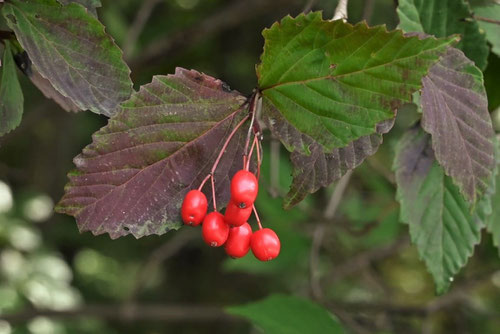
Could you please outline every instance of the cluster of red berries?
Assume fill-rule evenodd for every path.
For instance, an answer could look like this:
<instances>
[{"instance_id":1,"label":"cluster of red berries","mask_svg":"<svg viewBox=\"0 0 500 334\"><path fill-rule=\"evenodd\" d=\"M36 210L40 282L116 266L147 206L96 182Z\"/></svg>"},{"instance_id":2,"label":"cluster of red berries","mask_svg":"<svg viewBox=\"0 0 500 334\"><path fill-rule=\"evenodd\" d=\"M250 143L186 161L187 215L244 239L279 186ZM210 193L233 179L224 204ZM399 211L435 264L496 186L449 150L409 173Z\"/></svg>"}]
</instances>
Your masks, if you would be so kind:
<instances>
[{"instance_id":1,"label":"cluster of red berries","mask_svg":"<svg viewBox=\"0 0 500 334\"><path fill-rule=\"evenodd\" d=\"M280 251L280 240L274 231L268 228L262 228L256 213L259 230L254 233L248 222L251 212L255 211L254 202L258 193L258 180L252 172L243 169L237 172L231 180L231 198L228 204L224 215L216 211L211 212L207 214L208 204L206 196L199 190L192 190L188 192L184 199L181 210L181 216L186 225L196 226L202 223L202 233L204 241L210 246L215 247L225 246L226 253L233 258L242 258L251 249L256 258L262 261L268 261L277 257Z\"/></svg>"}]
</instances>

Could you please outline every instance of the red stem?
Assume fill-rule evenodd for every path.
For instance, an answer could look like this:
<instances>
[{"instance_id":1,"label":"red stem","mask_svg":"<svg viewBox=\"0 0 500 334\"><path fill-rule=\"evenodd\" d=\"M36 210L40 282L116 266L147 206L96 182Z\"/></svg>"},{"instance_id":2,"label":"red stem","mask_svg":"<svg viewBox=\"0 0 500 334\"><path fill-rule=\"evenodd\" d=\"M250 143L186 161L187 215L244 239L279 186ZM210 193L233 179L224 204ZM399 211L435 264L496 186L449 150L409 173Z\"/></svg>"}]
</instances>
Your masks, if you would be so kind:
<instances>
[{"instance_id":1,"label":"red stem","mask_svg":"<svg viewBox=\"0 0 500 334\"><path fill-rule=\"evenodd\" d=\"M261 152L260 147L261 143L258 139L257 148L256 146L257 158L257 165L258 163L257 170L257 178L259 181L260 177L260 172L262 161Z\"/></svg>"},{"instance_id":2,"label":"red stem","mask_svg":"<svg viewBox=\"0 0 500 334\"><path fill-rule=\"evenodd\" d=\"M263 228L261 224L260 218L257 212L255 205L253 205L253 211L257 221L259 228L260 229L262 229Z\"/></svg>"},{"instance_id":3,"label":"red stem","mask_svg":"<svg viewBox=\"0 0 500 334\"><path fill-rule=\"evenodd\" d=\"M213 175L219 163L221 158L225 151L230 141L236 132L243 124L249 117L249 115L246 115L236 126L232 131L226 140L211 170L210 174L212 174Z\"/></svg>"},{"instance_id":4,"label":"red stem","mask_svg":"<svg viewBox=\"0 0 500 334\"><path fill-rule=\"evenodd\" d=\"M235 127L229 135L226 140L221 150L220 151L218 156L210 172L204 179L197 190L201 190L209 178L211 179L212 191L214 211L217 211L216 207L215 188L214 174L217 167L229 143L234 135L237 131L248 119L250 115L246 115Z\"/></svg>"},{"instance_id":5,"label":"red stem","mask_svg":"<svg viewBox=\"0 0 500 334\"><path fill-rule=\"evenodd\" d=\"M217 211L216 199L215 188L215 183L214 178L212 172L210 175L212 188L212 192L213 204L214 211Z\"/></svg>"},{"instance_id":6,"label":"red stem","mask_svg":"<svg viewBox=\"0 0 500 334\"><path fill-rule=\"evenodd\" d=\"M204 179L198 188L198 191L201 191L203 187L206 182L211 176L210 172Z\"/></svg>"},{"instance_id":7,"label":"red stem","mask_svg":"<svg viewBox=\"0 0 500 334\"><path fill-rule=\"evenodd\" d=\"M257 142L258 142L257 136L254 136L254 139L252 145L250 149L250 153L249 154L246 162L246 166L244 166L246 171L248 171L250 166L251 160L253 153L255 147Z\"/></svg>"}]
</instances>

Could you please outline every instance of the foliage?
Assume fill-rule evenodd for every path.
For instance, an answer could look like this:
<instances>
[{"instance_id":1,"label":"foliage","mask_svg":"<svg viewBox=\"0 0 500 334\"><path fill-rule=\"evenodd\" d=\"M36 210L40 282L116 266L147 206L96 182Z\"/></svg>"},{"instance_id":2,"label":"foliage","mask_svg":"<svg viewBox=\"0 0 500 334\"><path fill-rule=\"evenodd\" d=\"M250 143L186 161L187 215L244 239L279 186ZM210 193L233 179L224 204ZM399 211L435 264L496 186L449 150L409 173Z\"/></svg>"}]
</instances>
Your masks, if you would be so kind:
<instances>
[{"instance_id":1,"label":"foliage","mask_svg":"<svg viewBox=\"0 0 500 334\"><path fill-rule=\"evenodd\" d=\"M498 171L497 110L500 5L487 0L400 0L395 10L390 0L372 10L353 0L348 5L350 22L399 22L398 29L327 19L334 4L320 0L311 13L282 0L252 2L260 11L247 10L248 2L213 3L188 0L161 2L78 0L0 0L0 51L3 56L0 78L0 132L2 143L0 177L8 180L17 191L33 184L60 198L64 173L72 155L75 166L55 211L75 217L79 231L89 231L96 236L76 235L67 217L54 216L55 225L30 226L18 207L0 209L0 316L29 307L65 312L72 306L87 314L83 300L129 305L122 314L115 306L98 316L121 320L143 316L134 312L134 300L138 295L148 302L181 301L234 305L271 295L260 301L225 308L229 314L244 317L267 333L341 333L361 326L374 330L414 332L423 321L399 322L399 314L424 315L438 332L450 332L449 323L458 310L475 314L469 332L486 333L499 324L498 320L482 321L500 307L498 295L468 288L478 267L497 268L500 249L499 175ZM263 142L263 160L258 203L265 226L272 226L282 238L283 252L273 264L260 264L248 257L222 262L215 252L199 252L197 243L182 240L190 231L186 229L160 237L141 237L181 229L180 208L184 195L212 175L214 200L225 203L229 200L229 180L239 168L251 134ZM103 322L84 325L36 319L18 327L15 332L39 334L35 328L51 328L48 332L114 332ZM455 281L458 289L473 296L454 305L445 299L432 299L431 275L437 295L445 293ZM244 332L249 326L236 320L234 327L216 324L203 327L192 321L189 332ZM208 315L193 311L194 320L228 317L219 311L201 307ZM145 328L112 324L118 333L141 332ZM263 52L258 54L262 41L243 33L263 28ZM163 269L158 265L180 249L185 252ZM292 292L301 296L309 293L314 301L274 293ZM329 185L347 175L348 188ZM447 309L443 320L432 317L442 307ZM487 277L490 287L499 285L500 277ZM145 318L164 314L153 307ZM72 114L51 112L56 105ZM413 248L405 244L406 225ZM390 305L411 299L402 309ZM160 246L145 263L144 259L154 246ZM212 204L209 183L203 190ZM0 332L9 326L10 322L0 321ZM246 19L261 14L258 24ZM282 17L279 7L294 14ZM59 277L46 268L59 268ZM233 90L219 76L244 93ZM232 27L231 34L216 34ZM173 319L185 315L174 311ZM44 102L40 92L53 102ZM214 6L214 15L205 18ZM235 136L225 144L234 129Z\"/></svg>"},{"instance_id":2,"label":"foliage","mask_svg":"<svg viewBox=\"0 0 500 334\"><path fill-rule=\"evenodd\" d=\"M3 62L1 74L0 89L0 135L4 135L18 126L21 121L23 110L23 94L17 76L14 60L12 54L12 50L9 42L6 42L3 57Z\"/></svg>"},{"instance_id":3,"label":"foliage","mask_svg":"<svg viewBox=\"0 0 500 334\"><path fill-rule=\"evenodd\" d=\"M308 301L293 297L278 295L272 295L264 300L245 305L236 306L227 308L227 312L248 318L266 333L271 334L297 334L309 332L312 333L327 333L338 334L345 333L335 317L322 308Z\"/></svg>"}]
</instances>

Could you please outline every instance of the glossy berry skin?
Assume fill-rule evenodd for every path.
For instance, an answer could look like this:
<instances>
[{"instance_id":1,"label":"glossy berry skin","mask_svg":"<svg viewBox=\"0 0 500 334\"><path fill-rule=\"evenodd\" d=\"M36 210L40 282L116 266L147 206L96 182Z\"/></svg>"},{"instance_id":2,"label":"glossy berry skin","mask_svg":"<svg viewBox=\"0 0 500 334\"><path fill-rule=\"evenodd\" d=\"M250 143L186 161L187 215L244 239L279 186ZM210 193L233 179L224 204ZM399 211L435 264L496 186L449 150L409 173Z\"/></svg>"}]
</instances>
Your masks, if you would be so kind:
<instances>
[{"instance_id":1,"label":"glossy berry skin","mask_svg":"<svg viewBox=\"0 0 500 334\"><path fill-rule=\"evenodd\" d=\"M252 251L256 258L262 261L269 261L275 258L279 255L280 251L280 241L278 237L274 231L268 228L264 228L252 234L251 241L251 247Z\"/></svg>"},{"instance_id":2,"label":"glossy berry skin","mask_svg":"<svg viewBox=\"0 0 500 334\"><path fill-rule=\"evenodd\" d=\"M186 195L182 204L181 211L181 215L183 222L187 225L196 226L200 224L206 216L208 204L206 196L201 191L197 190L190 190Z\"/></svg>"},{"instance_id":3,"label":"glossy berry skin","mask_svg":"<svg viewBox=\"0 0 500 334\"><path fill-rule=\"evenodd\" d=\"M228 255L234 258L240 258L245 256L248 252L250 248L250 243L252 234L252 230L249 224L245 222L245 223L237 227L233 227L230 229L228 238L225 244L225 250Z\"/></svg>"},{"instance_id":4,"label":"glossy berry skin","mask_svg":"<svg viewBox=\"0 0 500 334\"><path fill-rule=\"evenodd\" d=\"M215 247L219 247L223 245L226 241L228 237L230 228L228 224L224 221L224 217L221 213L217 212L212 212L207 215L203 221L202 228L202 235L205 242L210 246Z\"/></svg>"},{"instance_id":5,"label":"glossy berry skin","mask_svg":"<svg viewBox=\"0 0 500 334\"><path fill-rule=\"evenodd\" d=\"M231 189L230 187L232 201L237 204L241 208L247 208L252 206L257 196L258 192L258 181L254 174L248 171L244 170L239 170L233 177L231 181Z\"/></svg>"},{"instance_id":6,"label":"glossy berry skin","mask_svg":"<svg viewBox=\"0 0 500 334\"><path fill-rule=\"evenodd\" d=\"M227 223L233 226L240 226L247 222L252 212L252 206L247 207L242 209L235 203L231 200L228 204L225 213L224 218Z\"/></svg>"}]
</instances>

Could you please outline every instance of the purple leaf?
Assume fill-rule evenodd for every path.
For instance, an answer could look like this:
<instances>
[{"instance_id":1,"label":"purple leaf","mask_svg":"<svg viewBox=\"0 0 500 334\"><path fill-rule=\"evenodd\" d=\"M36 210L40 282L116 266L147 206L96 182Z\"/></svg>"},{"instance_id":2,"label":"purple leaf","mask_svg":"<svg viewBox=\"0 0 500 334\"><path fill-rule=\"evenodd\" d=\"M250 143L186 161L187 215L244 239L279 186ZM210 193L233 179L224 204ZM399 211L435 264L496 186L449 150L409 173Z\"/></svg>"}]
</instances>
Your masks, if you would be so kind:
<instances>
[{"instance_id":1,"label":"purple leaf","mask_svg":"<svg viewBox=\"0 0 500 334\"><path fill-rule=\"evenodd\" d=\"M494 165L493 129L490 116L487 108L487 99L481 71L460 51L454 48L450 48L445 56L430 69L429 73L422 81L423 85L421 103L423 112L422 123L423 129L432 135L432 146L435 152L436 158L445 171L459 187L462 192L470 202L475 202L488 187Z\"/></svg>"},{"instance_id":2,"label":"purple leaf","mask_svg":"<svg viewBox=\"0 0 500 334\"><path fill-rule=\"evenodd\" d=\"M108 125L93 135L93 143L86 147L74 160L78 171L69 175L70 180L65 193L57 208L58 212L70 214L76 217L80 231L90 231L95 234L109 233L112 239L131 233L137 238L151 234L161 234L181 226L180 209L183 197L190 189L197 188L203 179L209 172L226 138L234 127L244 116L243 106L247 99L235 91L230 91L224 83L207 75L179 68L174 75L153 77L153 82L144 86L122 105L118 114L110 119ZM247 130L244 125L234 136L215 173L216 195L222 207L229 198L229 179L241 166L243 149ZM210 201L210 188L208 183L203 189Z\"/></svg>"}]
</instances>

